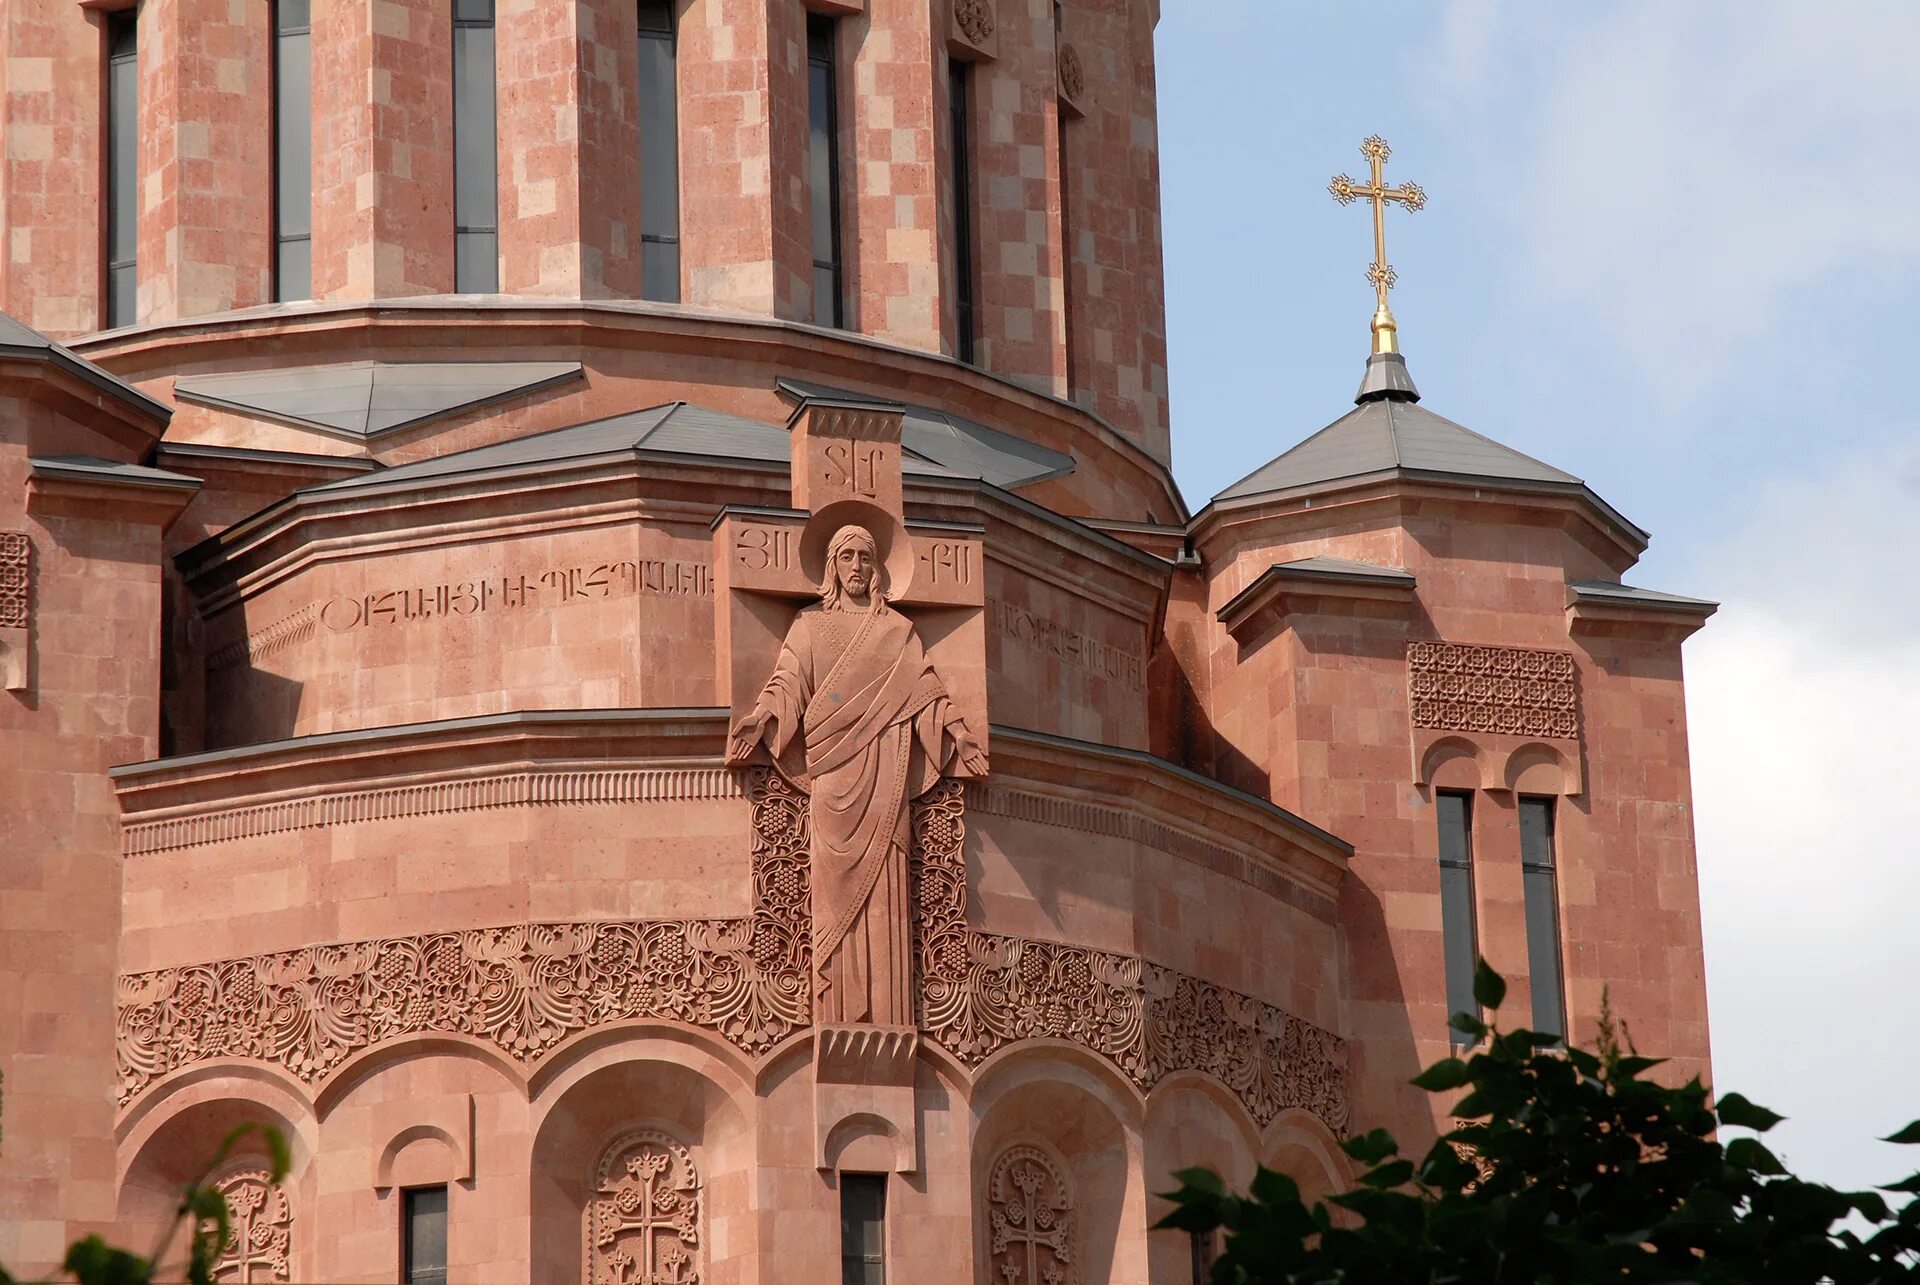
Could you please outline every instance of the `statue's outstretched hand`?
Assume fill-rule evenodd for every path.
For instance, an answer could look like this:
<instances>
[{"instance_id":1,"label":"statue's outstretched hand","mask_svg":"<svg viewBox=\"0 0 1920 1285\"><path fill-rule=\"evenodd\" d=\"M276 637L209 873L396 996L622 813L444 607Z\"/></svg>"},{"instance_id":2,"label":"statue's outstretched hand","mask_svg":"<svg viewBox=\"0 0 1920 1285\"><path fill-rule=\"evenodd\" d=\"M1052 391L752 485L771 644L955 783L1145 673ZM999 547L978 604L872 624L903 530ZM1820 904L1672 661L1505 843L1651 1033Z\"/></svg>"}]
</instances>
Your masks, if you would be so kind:
<instances>
[{"instance_id":1,"label":"statue's outstretched hand","mask_svg":"<svg viewBox=\"0 0 1920 1285\"><path fill-rule=\"evenodd\" d=\"M772 712L762 709L758 709L738 720L730 733L727 750L727 761L732 764L744 763L759 745L763 737L766 725L771 720Z\"/></svg>"},{"instance_id":2,"label":"statue's outstretched hand","mask_svg":"<svg viewBox=\"0 0 1920 1285\"><path fill-rule=\"evenodd\" d=\"M963 724L956 724L951 728L956 756L965 774L974 778L983 778L988 775L989 765L986 753Z\"/></svg>"}]
</instances>

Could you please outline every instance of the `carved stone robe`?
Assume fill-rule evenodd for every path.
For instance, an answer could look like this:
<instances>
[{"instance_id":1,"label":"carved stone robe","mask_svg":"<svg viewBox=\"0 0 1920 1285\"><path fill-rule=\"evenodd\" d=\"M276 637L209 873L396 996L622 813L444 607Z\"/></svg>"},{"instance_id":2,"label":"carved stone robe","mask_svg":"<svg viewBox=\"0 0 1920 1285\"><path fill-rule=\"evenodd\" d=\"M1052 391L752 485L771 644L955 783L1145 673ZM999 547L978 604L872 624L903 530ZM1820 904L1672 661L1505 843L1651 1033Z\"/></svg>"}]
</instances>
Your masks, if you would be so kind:
<instances>
[{"instance_id":1,"label":"carved stone robe","mask_svg":"<svg viewBox=\"0 0 1920 1285\"><path fill-rule=\"evenodd\" d=\"M797 615L756 707L774 716L768 742L782 774L810 795L812 925L816 1022L912 1025L909 865L909 801L935 785L956 755L951 725L960 721L908 618L883 605L876 611L813 606Z\"/></svg>"}]
</instances>

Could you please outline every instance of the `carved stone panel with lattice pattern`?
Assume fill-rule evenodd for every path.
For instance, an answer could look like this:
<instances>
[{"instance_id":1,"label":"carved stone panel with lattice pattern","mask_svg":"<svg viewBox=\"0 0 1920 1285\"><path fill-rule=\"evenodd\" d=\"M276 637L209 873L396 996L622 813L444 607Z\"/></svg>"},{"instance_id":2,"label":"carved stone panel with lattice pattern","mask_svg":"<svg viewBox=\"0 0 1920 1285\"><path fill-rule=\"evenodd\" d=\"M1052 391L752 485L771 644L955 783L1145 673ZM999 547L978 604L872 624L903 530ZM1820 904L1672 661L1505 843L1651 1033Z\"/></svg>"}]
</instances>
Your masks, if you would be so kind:
<instances>
[{"instance_id":1,"label":"carved stone panel with lattice pattern","mask_svg":"<svg viewBox=\"0 0 1920 1285\"><path fill-rule=\"evenodd\" d=\"M1516 735L1569 740L1579 735L1579 714L1573 656L1569 652L1440 642L1414 642L1408 649L1409 697L1413 726L1471 733Z\"/></svg>"},{"instance_id":2,"label":"carved stone panel with lattice pattern","mask_svg":"<svg viewBox=\"0 0 1920 1285\"><path fill-rule=\"evenodd\" d=\"M659 1129L640 1129L618 1139L604 1152L596 1173L595 1190L584 1213L586 1285L697 1285L702 1278L701 1182L688 1148Z\"/></svg>"},{"instance_id":3,"label":"carved stone panel with lattice pattern","mask_svg":"<svg viewBox=\"0 0 1920 1285\"><path fill-rule=\"evenodd\" d=\"M25 690L28 680L30 639L31 545L29 537L22 532L0 531L0 688L7 690Z\"/></svg>"}]
</instances>

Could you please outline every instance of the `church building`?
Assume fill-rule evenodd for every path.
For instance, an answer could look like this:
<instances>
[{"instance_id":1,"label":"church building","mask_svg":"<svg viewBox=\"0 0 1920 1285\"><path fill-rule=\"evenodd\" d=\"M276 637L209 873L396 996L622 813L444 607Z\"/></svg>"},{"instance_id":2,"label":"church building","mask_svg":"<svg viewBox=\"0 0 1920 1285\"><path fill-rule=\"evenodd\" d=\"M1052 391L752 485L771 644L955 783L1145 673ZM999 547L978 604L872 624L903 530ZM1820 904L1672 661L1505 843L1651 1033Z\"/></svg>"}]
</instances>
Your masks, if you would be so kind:
<instances>
[{"instance_id":1,"label":"church building","mask_svg":"<svg viewBox=\"0 0 1920 1285\"><path fill-rule=\"evenodd\" d=\"M1171 452L1236 427L1177 420L1167 398L1154 62L1158 0L0 0L0 1265L31 1278L93 1231L143 1252L230 1128L269 1124L292 1144L284 1182L250 1139L212 1175L233 1215L219 1280L431 1285L1192 1285L1216 1247L1154 1225L1176 1168L1208 1164L1241 1184L1263 1163L1321 1195L1351 1181L1339 1140L1381 1125L1422 1147L1441 1121L1409 1077L1447 1051L1480 954L1512 983L1498 1020L1589 1039L1604 989L1642 1051L1704 1074L1708 1045L1681 655L1714 604L1624 582L1650 536L1580 479L1452 421L1421 399L1390 310L1383 233L1425 194L1389 181L1379 138L1332 194L1371 209L1375 236L1371 354L1355 298L1353 369L1324 371L1325 427L1258 418L1273 460L1212 498L1180 493Z\"/></svg>"}]
</instances>

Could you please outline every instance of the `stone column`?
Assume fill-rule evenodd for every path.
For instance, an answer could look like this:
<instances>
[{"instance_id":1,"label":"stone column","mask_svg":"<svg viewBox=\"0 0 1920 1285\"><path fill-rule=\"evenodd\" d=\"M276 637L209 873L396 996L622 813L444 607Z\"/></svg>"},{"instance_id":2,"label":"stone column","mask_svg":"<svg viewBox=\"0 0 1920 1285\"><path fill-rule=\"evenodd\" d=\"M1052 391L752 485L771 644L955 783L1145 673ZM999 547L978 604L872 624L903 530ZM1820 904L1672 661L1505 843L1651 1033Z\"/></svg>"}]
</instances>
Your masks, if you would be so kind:
<instances>
[{"instance_id":1,"label":"stone column","mask_svg":"<svg viewBox=\"0 0 1920 1285\"><path fill-rule=\"evenodd\" d=\"M269 5L228 0L144 0L139 17L139 213L137 315L143 323L218 312L265 303L272 296L271 41Z\"/></svg>"},{"instance_id":2,"label":"stone column","mask_svg":"<svg viewBox=\"0 0 1920 1285\"><path fill-rule=\"evenodd\" d=\"M637 96L638 61L635 10L630 0L583 0L559 6L543 0L503 0L498 9L499 136L501 288L506 293L576 298L638 297L641 292Z\"/></svg>"},{"instance_id":3,"label":"stone column","mask_svg":"<svg viewBox=\"0 0 1920 1285\"><path fill-rule=\"evenodd\" d=\"M945 147L944 89L936 98L936 84L946 84L945 7L925 0L869 0L865 16L844 19L841 49L853 68L841 100L852 129L844 131L842 178L850 194L843 206L843 244L849 268L850 327L882 340L932 352L942 351L942 313L950 307L951 281L943 278L940 236L940 182L935 158ZM932 26L937 13L941 25L939 41Z\"/></svg>"},{"instance_id":4,"label":"stone column","mask_svg":"<svg viewBox=\"0 0 1920 1285\"><path fill-rule=\"evenodd\" d=\"M0 199L8 239L0 252L0 310L53 337L62 338L100 328L104 314L103 93L72 93L73 86L104 84L106 13L82 9L70 0L9 0L0 6L0 107L7 125L0 133Z\"/></svg>"},{"instance_id":5,"label":"stone column","mask_svg":"<svg viewBox=\"0 0 1920 1285\"><path fill-rule=\"evenodd\" d=\"M694 0L680 13L679 48L682 209L702 211L699 219L682 219L682 249L687 302L788 319L811 317L810 223L806 177L807 150L805 12L798 0Z\"/></svg>"},{"instance_id":6,"label":"stone column","mask_svg":"<svg viewBox=\"0 0 1920 1285\"><path fill-rule=\"evenodd\" d=\"M451 0L315 0L313 8L313 98L314 134L313 254L314 296L318 300L365 299L448 292L454 287L452 68Z\"/></svg>"}]
</instances>

